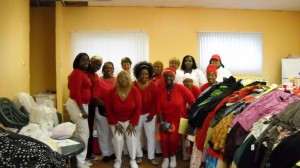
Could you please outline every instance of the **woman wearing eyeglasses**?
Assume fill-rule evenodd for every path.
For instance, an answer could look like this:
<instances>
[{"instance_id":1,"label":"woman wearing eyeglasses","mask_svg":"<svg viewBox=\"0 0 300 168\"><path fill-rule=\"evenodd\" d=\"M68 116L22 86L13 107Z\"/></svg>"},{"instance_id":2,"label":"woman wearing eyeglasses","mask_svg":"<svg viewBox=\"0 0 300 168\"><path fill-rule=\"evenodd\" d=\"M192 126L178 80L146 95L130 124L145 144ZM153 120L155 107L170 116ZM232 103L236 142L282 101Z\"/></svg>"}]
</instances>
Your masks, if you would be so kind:
<instances>
[{"instance_id":1,"label":"woman wearing eyeglasses","mask_svg":"<svg viewBox=\"0 0 300 168\"><path fill-rule=\"evenodd\" d=\"M113 145L116 157L115 163L114 164L114 168L121 168L122 158L121 160L124 142L126 142L131 160L130 159L130 164L131 168L138 168L136 161L136 143L137 143L135 127L138 125L142 106L141 96L137 88L133 84L132 80L128 72L123 70L117 75L116 84L114 88L109 91L105 107L107 111L108 122L110 126L113 136Z\"/></svg>"},{"instance_id":2,"label":"woman wearing eyeglasses","mask_svg":"<svg viewBox=\"0 0 300 168\"><path fill-rule=\"evenodd\" d=\"M186 104L192 105L195 99L191 92L184 86L180 84L174 83L176 72L175 68L169 67L164 70L163 75L165 83L165 87L159 89L157 97L157 110L160 123L160 134L161 140L160 142L162 150L163 160L162 164L162 168L168 168L169 166L173 168L177 166L176 157L176 153L179 146L180 136L178 132L180 119L182 114L186 113Z\"/></svg>"}]
</instances>

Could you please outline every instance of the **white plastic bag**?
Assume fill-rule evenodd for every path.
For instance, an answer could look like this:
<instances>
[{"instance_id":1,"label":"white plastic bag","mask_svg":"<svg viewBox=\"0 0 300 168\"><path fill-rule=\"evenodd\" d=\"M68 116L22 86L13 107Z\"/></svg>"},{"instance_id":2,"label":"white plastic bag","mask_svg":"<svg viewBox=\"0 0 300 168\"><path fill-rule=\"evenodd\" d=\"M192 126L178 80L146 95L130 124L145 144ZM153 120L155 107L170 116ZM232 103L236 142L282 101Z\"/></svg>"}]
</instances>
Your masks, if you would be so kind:
<instances>
[{"instance_id":1,"label":"white plastic bag","mask_svg":"<svg viewBox=\"0 0 300 168\"><path fill-rule=\"evenodd\" d=\"M70 138L73 134L76 128L76 125L70 122L66 122L61 124L60 124L53 128L52 130L52 134L51 138L56 139L65 139Z\"/></svg>"}]
</instances>

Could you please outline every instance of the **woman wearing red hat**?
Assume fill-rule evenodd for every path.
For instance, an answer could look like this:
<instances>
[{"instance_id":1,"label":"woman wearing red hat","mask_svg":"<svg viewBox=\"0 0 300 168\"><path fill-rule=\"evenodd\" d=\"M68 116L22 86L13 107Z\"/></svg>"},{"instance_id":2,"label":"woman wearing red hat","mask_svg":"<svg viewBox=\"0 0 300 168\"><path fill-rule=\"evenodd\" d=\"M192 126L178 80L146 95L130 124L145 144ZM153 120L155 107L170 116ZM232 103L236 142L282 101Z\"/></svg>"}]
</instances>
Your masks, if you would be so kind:
<instances>
[{"instance_id":1,"label":"woman wearing red hat","mask_svg":"<svg viewBox=\"0 0 300 168\"><path fill-rule=\"evenodd\" d=\"M191 92L185 87L183 85L175 83L174 82L176 71L174 68L170 67L164 70L163 75L165 83L165 86L159 89L157 97L157 109L158 115L160 122L160 134L161 140L160 142L162 150L163 157L164 159L162 164L162 168L175 167L177 166L176 157L176 152L179 146L180 136L178 132L179 125L180 119L180 114L184 113L186 109L186 102L190 105L194 102L195 99Z\"/></svg>"},{"instance_id":2,"label":"woman wearing red hat","mask_svg":"<svg viewBox=\"0 0 300 168\"><path fill-rule=\"evenodd\" d=\"M213 56L212 54L211 60L210 58L209 64L212 64L216 66L217 70L217 77L216 81L219 82L223 82L223 78L228 78L233 75L231 73L229 70L225 69L223 64L222 63L220 56L218 54L214 54Z\"/></svg>"},{"instance_id":3,"label":"woman wearing red hat","mask_svg":"<svg viewBox=\"0 0 300 168\"><path fill-rule=\"evenodd\" d=\"M208 82L201 86L200 89L201 93L212 85L217 83L216 78L217 80L217 70L215 65L211 64L210 63L207 67L206 72L206 77Z\"/></svg>"}]
</instances>

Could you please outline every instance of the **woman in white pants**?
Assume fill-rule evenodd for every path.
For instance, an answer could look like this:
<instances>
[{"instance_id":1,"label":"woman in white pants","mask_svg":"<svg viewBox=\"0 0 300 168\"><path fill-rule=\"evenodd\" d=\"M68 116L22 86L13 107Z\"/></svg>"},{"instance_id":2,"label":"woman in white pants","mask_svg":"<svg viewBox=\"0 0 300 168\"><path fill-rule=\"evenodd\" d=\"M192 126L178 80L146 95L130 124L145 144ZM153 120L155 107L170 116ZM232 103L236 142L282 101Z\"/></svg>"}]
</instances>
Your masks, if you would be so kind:
<instances>
[{"instance_id":1,"label":"woman in white pants","mask_svg":"<svg viewBox=\"0 0 300 168\"><path fill-rule=\"evenodd\" d=\"M77 168L86 168L91 165L85 162L87 150L86 146L87 147L89 135L88 119L88 106L91 96L91 89L92 83L88 75L88 70L90 63L89 56L85 53L79 53L76 57L73 63L73 70L69 76L69 81L68 85L70 90L70 95L68 100L66 104L66 107L71 119L76 125L76 135L83 140L85 144L85 148L83 152L77 155Z\"/></svg>"},{"instance_id":2,"label":"woman in white pants","mask_svg":"<svg viewBox=\"0 0 300 168\"><path fill-rule=\"evenodd\" d=\"M104 162L108 162L115 159L114 151L112 143L112 135L111 130L108 123L106 110L104 106L105 106L105 100L108 96L108 91L114 87L116 78L112 76L114 71L114 66L112 62L105 62L102 69L103 76L98 79L95 84L93 90L93 97L96 101L97 105L95 116L97 132L98 137L98 141L101 151L102 157L102 161Z\"/></svg>"},{"instance_id":3,"label":"woman in white pants","mask_svg":"<svg viewBox=\"0 0 300 168\"><path fill-rule=\"evenodd\" d=\"M136 158L136 132L134 127L138 125L141 109L141 96L137 88L133 85L129 72L122 70L117 76L116 82L116 86L108 92L107 100L105 106L107 111L108 119L113 136L113 146L115 151L116 159L114 164L114 168L120 168L122 161L121 156L122 158L122 151L125 140L127 145L129 154L131 159L130 164L131 168L138 168L135 158Z\"/></svg>"},{"instance_id":4,"label":"woman in white pants","mask_svg":"<svg viewBox=\"0 0 300 168\"><path fill-rule=\"evenodd\" d=\"M134 84L138 89L141 95L142 99L142 108L138 126L136 127L137 137L137 160L136 158L137 163L141 163L142 161L143 154L141 144L141 137L142 129L144 129L146 137L147 142L147 146L148 158L153 165L158 165L158 163L156 159L155 158L155 125L156 121L155 116L155 109L157 89L156 85L150 80L150 76L154 75L153 74L153 69L150 63L144 61L144 62L137 63L134 67L134 75L137 80L133 82L135 83Z\"/></svg>"}]
</instances>

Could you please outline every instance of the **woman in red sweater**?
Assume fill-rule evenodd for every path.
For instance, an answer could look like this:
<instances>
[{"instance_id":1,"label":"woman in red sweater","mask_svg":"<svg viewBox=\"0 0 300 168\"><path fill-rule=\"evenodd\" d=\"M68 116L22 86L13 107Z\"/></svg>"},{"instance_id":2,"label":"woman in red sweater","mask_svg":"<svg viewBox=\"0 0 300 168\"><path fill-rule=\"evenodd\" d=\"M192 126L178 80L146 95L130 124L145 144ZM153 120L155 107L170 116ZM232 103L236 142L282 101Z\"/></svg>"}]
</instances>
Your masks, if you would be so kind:
<instances>
[{"instance_id":1,"label":"woman in red sweater","mask_svg":"<svg viewBox=\"0 0 300 168\"><path fill-rule=\"evenodd\" d=\"M206 77L208 82L202 85L200 88L201 93L207 89L212 85L217 83L216 79L217 77L217 68L214 66L216 65L210 64L207 66L206 73Z\"/></svg>"},{"instance_id":2,"label":"woman in red sweater","mask_svg":"<svg viewBox=\"0 0 300 168\"><path fill-rule=\"evenodd\" d=\"M92 83L88 75L88 70L90 63L89 56L85 53L79 53L76 57L73 63L73 69L74 69L71 73L69 77L69 83L70 95L68 101L67 99L66 107L71 119L76 125L76 132L79 137L85 142L85 146L87 147L89 135L89 130L87 118L88 118L88 105L90 101L91 97L91 89ZM85 147L84 151L76 156L77 158L77 168L84 168L89 167L85 161L87 150Z\"/></svg>"},{"instance_id":3,"label":"woman in red sweater","mask_svg":"<svg viewBox=\"0 0 300 168\"><path fill-rule=\"evenodd\" d=\"M107 113L105 109L105 101L108 96L108 94L109 90L113 88L115 85L116 78L112 76L114 71L114 66L112 62L105 62L102 69L103 76L98 79L95 84L93 90L93 97L95 100L97 106L95 114L96 126L98 138L98 143L100 147L101 151L102 159L103 162L108 162L115 159L114 151L111 139L112 139L112 135L108 122L107 117Z\"/></svg>"},{"instance_id":4,"label":"woman in red sweater","mask_svg":"<svg viewBox=\"0 0 300 168\"><path fill-rule=\"evenodd\" d=\"M180 138L178 131L181 113L182 114L186 112L186 106L187 102L190 106L194 102L195 98L192 94L187 88L180 84L174 83L175 76L176 72L174 68L170 67L164 70L163 75L165 83L165 87L159 89L158 93L157 104L157 110L160 122L160 132L162 153L164 159L162 164L162 168L175 167L177 166L176 157L176 151L178 150ZM173 127L170 133L170 124Z\"/></svg>"},{"instance_id":5,"label":"woman in red sweater","mask_svg":"<svg viewBox=\"0 0 300 168\"><path fill-rule=\"evenodd\" d=\"M150 80L150 75L151 77L153 73L153 69L150 63L146 62L140 62L134 66L134 75L137 80L133 82L135 83L134 84L138 89L141 95L142 99L142 108L138 126L136 127L137 137L137 163L141 163L142 161L143 153L142 151L140 138L141 138L142 129L144 129L146 137L147 142L147 146L148 158L151 162L151 164L155 165L159 165L156 159L155 158L155 135L156 111L155 109L157 89L156 85Z\"/></svg>"},{"instance_id":6,"label":"woman in red sweater","mask_svg":"<svg viewBox=\"0 0 300 168\"><path fill-rule=\"evenodd\" d=\"M123 70L117 75L116 84L114 88L109 91L105 107L107 111L108 122L110 125L111 130L113 134L113 145L116 157L115 163L114 164L114 168L120 168L122 160L121 159L123 146L125 139L127 145L129 154L131 159L130 164L131 168L138 168L135 158L136 158L136 143L137 143L135 127L138 125L142 106L141 96L137 88L133 84L129 73Z\"/></svg>"}]
</instances>

